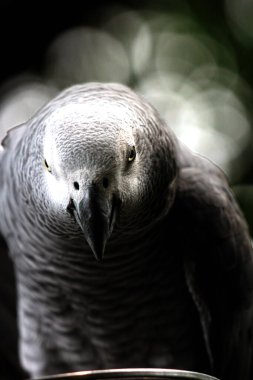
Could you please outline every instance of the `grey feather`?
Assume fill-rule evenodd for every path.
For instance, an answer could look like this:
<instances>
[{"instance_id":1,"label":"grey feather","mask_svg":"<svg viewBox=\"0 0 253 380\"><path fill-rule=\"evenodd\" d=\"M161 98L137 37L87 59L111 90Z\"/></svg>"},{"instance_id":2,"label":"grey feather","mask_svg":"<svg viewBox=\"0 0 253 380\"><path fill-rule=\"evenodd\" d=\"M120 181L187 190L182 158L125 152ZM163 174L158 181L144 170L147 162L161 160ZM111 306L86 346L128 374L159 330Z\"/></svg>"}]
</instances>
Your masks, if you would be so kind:
<instances>
[{"instance_id":1,"label":"grey feather","mask_svg":"<svg viewBox=\"0 0 253 380\"><path fill-rule=\"evenodd\" d=\"M212 374L225 380L246 380L251 379L253 303L253 257L248 228L231 192L224 174L213 164L204 158L194 154L180 143L153 107L142 98L123 85L91 83L72 87L66 90L44 107L26 124L11 131L3 143L0 159L0 230L6 242L16 273L20 338L20 354L22 365L32 376L87 369L131 367L160 367L186 369Z\"/></svg>"}]
</instances>

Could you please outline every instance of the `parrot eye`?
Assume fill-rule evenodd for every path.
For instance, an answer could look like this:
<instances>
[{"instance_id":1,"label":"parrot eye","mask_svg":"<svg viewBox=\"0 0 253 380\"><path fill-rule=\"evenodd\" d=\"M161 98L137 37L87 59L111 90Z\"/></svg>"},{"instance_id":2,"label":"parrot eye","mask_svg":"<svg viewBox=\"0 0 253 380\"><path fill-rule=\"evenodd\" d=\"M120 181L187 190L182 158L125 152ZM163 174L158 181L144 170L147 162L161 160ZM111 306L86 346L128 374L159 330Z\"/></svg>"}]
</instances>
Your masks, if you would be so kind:
<instances>
[{"instance_id":1,"label":"parrot eye","mask_svg":"<svg viewBox=\"0 0 253 380\"><path fill-rule=\"evenodd\" d=\"M129 152L128 159L129 162L131 162L135 159L136 155L135 145L134 147L133 145Z\"/></svg>"},{"instance_id":2,"label":"parrot eye","mask_svg":"<svg viewBox=\"0 0 253 380\"><path fill-rule=\"evenodd\" d=\"M51 167L49 166L46 159L44 159L44 165L48 172L51 173L52 173Z\"/></svg>"}]
</instances>

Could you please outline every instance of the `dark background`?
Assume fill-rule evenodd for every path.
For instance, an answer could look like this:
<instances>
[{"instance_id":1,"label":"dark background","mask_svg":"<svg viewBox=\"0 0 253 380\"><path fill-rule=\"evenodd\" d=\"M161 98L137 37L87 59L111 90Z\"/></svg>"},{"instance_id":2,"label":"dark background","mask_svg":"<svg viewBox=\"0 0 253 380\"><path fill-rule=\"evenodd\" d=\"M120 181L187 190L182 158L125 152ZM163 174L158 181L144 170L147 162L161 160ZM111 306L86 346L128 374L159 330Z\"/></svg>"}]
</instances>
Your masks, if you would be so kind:
<instances>
[{"instance_id":1,"label":"dark background","mask_svg":"<svg viewBox=\"0 0 253 380\"><path fill-rule=\"evenodd\" d=\"M25 70L31 70L37 72L42 70L44 55L50 42L60 33L65 30L77 25L87 25L101 27L103 24L109 9L119 8L119 4L128 9L141 10L145 9L156 10L166 13L177 10L184 12L186 8L199 20L203 28L216 37L226 39L231 43L235 50L241 75L253 86L252 51L252 45L246 46L236 39L232 32L231 28L228 24L224 12L224 1L216 0L208 3L201 0L176 1L164 0L150 1L146 0L90 1L44 1L38 2L11 0L0 0L0 27L1 49L1 67L0 78L1 82Z\"/></svg>"}]
</instances>

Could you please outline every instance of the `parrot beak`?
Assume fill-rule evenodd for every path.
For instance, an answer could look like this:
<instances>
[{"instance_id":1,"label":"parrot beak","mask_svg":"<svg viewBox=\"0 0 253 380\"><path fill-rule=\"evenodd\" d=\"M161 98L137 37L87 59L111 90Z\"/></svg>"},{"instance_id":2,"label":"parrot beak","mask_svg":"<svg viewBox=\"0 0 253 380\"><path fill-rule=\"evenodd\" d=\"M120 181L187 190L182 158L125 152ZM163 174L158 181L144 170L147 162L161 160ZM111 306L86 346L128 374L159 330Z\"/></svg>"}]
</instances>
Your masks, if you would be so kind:
<instances>
[{"instance_id":1,"label":"parrot beak","mask_svg":"<svg viewBox=\"0 0 253 380\"><path fill-rule=\"evenodd\" d=\"M111 201L101 194L95 185L90 185L84 195L83 199L77 205L73 199L72 202L72 212L83 232L86 240L92 250L97 261L102 261L106 243L113 229L118 209L118 202L114 196Z\"/></svg>"}]
</instances>

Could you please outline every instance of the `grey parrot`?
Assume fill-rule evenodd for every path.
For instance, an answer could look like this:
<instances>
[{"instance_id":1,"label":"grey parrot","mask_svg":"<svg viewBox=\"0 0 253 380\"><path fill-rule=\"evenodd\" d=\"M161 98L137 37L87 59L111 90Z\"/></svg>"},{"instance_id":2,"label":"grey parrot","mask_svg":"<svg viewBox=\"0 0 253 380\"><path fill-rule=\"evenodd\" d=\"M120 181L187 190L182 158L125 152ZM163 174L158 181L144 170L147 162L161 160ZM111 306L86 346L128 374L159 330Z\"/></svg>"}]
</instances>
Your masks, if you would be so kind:
<instances>
[{"instance_id":1,"label":"grey parrot","mask_svg":"<svg viewBox=\"0 0 253 380\"><path fill-rule=\"evenodd\" d=\"M118 84L88 83L67 88L39 111L26 123L11 130L2 142L0 156L0 230L5 247L13 263L17 292L17 300L20 362L31 377L87 369L134 368L173 368L197 371L216 376L224 380L252 380L253 272L253 253L248 228L222 171L207 159L192 152L181 143L152 106L143 98L125 86Z\"/></svg>"}]
</instances>

